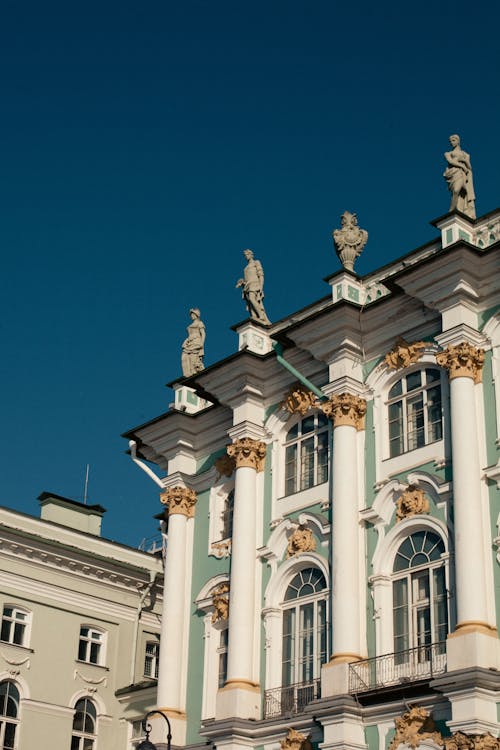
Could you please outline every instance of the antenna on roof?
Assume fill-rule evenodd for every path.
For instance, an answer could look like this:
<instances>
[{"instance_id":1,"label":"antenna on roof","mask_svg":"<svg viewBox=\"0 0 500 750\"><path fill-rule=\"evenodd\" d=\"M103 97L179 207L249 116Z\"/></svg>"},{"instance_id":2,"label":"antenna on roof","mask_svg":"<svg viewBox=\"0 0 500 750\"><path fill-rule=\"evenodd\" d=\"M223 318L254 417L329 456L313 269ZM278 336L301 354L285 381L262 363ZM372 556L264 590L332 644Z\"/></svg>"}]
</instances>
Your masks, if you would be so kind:
<instances>
[{"instance_id":1,"label":"antenna on roof","mask_svg":"<svg viewBox=\"0 0 500 750\"><path fill-rule=\"evenodd\" d=\"M85 483L84 492L84 504L87 504L88 481L89 479L89 464L87 464L86 467Z\"/></svg>"}]
</instances>

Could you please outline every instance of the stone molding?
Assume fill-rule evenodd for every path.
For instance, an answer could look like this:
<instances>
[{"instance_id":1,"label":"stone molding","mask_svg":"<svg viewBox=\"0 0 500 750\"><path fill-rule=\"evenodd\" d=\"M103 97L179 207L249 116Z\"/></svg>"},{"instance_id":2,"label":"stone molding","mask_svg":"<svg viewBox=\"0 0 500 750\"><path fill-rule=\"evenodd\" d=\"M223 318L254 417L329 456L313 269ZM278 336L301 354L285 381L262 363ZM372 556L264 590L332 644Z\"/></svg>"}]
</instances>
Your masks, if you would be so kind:
<instances>
[{"instance_id":1,"label":"stone molding","mask_svg":"<svg viewBox=\"0 0 500 750\"><path fill-rule=\"evenodd\" d=\"M234 458L230 456L226 453L221 456L215 460L214 465L218 475L216 481L223 476L230 478L234 471L236 466Z\"/></svg>"},{"instance_id":2,"label":"stone molding","mask_svg":"<svg viewBox=\"0 0 500 750\"><path fill-rule=\"evenodd\" d=\"M281 740L280 743L282 750L300 750L307 739L306 735L292 728L290 728L285 739Z\"/></svg>"},{"instance_id":3,"label":"stone molding","mask_svg":"<svg viewBox=\"0 0 500 750\"><path fill-rule=\"evenodd\" d=\"M484 349L476 347L468 342L464 341L456 345L450 345L444 350L436 354L436 360L437 364L448 370L450 380L459 377L463 377L472 378L476 384L482 382L482 370L484 363Z\"/></svg>"},{"instance_id":4,"label":"stone molding","mask_svg":"<svg viewBox=\"0 0 500 750\"><path fill-rule=\"evenodd\" d=\"M401 745L407 745L415 750L423 741L429 740L445 750L500 750L500 739L486 733L479 735L468 735L460 731L456 732L449 737L443 737L437 729L429 711L422 707L413 706L400 717L395 718L396 732L388 750L395 750Z\"/></svg>"},{"instance_id":5,"label":"stone molding","mask_svg":"<svg viewBox=\"0 0 500 750\"><path fill-rule=\"evenodd\" d=\"M167 508L168 515L179 514L190 518L194 518L195 507L197 500L196 492L192 489L182 486L168 487L164 492L160 494L160 500Z\"/></svg>"},{"instance_id":6,"label":"stone molding","mask_svg":"<svg viewBox=\"0 0 500 750\"><path fill-rule=\"evenodd\" d=\"M304 552L315 551L316 549L316 542L312 531L304 526L300 524L294 531L289 539L287 549L286 559Z\"/></svg>"},{"instance_id":7,"label":"stone molding","mask_svg":"<svg viewBox=\"0 0 500 750\"><path fill-rule=\"evenodd\" d=\"M421 341L417 341L409 344L404 338L399 337L396 342L394 348L385 355L384 361L389 369L399 370L407 367L417 362L421 359L425 346L425 342Z\"/></svg>"},{"instance_id":8,"label":"stone molding","mask_svg":"<svg viewBox=\"0 0 500 750\"><path fill-rule=\"evenodd\" d=\"M227 595L229 591L229 583L223 583L216 588L212 593L212 604L214 608L211 620L212 624L222 621L227 621L229 616L229 598Z\"/></svg>"},{"instance_id":9,"label":"stone molding","mask_svg":"<svg viewBox=\"0 0 500 750\"><path fill-rule=\"evenodd\" d=\"M292 415L297 414L304 416L309 410L318 406L318 400L316 395L311 391L305 388L300 384L291 386L280 406L280 408L285 409Z\"/></svg>"},{"instance_id":10,"label":"stone molding","mask_svg":"<svg viewBox=\"0 0 500 750\"><path fill-rule=\"evenodd\" d=\"M264 468L266 453L266 444L262 441L257 440L247 437L236 439L232 444L227 447L227 452L229 457L234 459L236 468L248 467L254 469L258 472L262 472Z\"/></svg>"},{"instance_id":11,"label":"stone molding","mask_svg":"<svg viewBox=\"0 0 500 750\"><path fill-rule=\"evenodd\" d=\"M345 425L354 427L359 431L365 428L366 400L360 397L344 391L344 393L332 395L327 402L322 403L320 407L327 417L329 417L333 422L334 427Z\"/></svg>"},{"instance_id":12,"label":"stone molding","mask_svg":"<svg viewBox=\"0 0 500 750\"><path fill-rule=\"evenodd\" d=\"M396 520L400 521L418 514L427 514L430 510L430 503L423 490L413 485L409 485L398 498L396 501Z\"/></svg>"}]
</instances>

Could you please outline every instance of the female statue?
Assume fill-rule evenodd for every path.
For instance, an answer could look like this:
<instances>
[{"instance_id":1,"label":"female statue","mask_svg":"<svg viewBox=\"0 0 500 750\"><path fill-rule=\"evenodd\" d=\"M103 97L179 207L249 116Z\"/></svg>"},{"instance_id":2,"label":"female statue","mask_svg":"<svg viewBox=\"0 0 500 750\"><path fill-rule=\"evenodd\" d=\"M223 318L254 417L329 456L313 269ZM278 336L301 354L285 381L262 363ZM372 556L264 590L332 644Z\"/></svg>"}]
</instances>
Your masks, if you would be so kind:
<instances>
[{"instance_id":1,"label":"female statue","mask_svg":"<svg viewBox=\"0 0 500 750\"><path fill-rule=\"evenodd\" d=\"M190 310L191 324L187 327L188 337L183 341L181 360L182 371L184 376L190 376L204 369L203 358L204 354L205 330L205 326L201 320L200 315L200 309L194 308Z\"/></svg>"},{"instance_id":2,"label":"female statue","mask_svg":"<svg viewBox=\"0 0 500 750\"><path fill-rule=\"evenodd\" d=\"M448 165L443 175L448 184L448 187L452 195L450 211L457 210L474 219L476 218L475 207L475 198L470 157L466 152L461 149L459 136L455 134L450 136L449 140L452 147L452 150L444 154L446 160Z\"/></svg>"}]
</instances>

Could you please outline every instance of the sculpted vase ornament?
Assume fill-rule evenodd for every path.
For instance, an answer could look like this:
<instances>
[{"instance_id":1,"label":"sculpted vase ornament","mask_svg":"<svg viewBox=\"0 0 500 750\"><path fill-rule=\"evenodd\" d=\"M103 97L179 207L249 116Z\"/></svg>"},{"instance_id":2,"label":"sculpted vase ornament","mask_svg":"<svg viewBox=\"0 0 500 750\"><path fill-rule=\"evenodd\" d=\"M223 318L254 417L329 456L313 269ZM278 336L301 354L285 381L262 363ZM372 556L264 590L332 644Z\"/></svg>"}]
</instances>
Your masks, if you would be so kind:
<instances>
[{"instance_id":1,"label":"sculpted vase ornament","mask_svg":"<svg viewBox=\"0 0 500 750\"><path fill-rule=\"evenodd\" d=\"M341 229L334 230L332 235L335 249L344 267L350 271L354 271L354 262L361 253L368 240L368 231L361 229L358 225L356 213L345 211L341 218Z\"/></svg>"},{"instance_id":2,"label":"sculpted vase ornament","mask_svg":"<svg viewBox=\"0 0 500 750\"><path fill-rule=\"evenodd\" d=\"M474 346L467 342L463 342L457 345L450 345L444 351L440 352L436 355L436 363L448 370L450 380L459 377L465 377L472 378L476 384L481 382L482 378L482 370L484 363L484 350Z\"/></svg>"},{"instance_id":3,"label":"sculpted vase ornament","mask_svg":"<svg viewBox=\"0 0 500 750\"><path fill-rule=\"evenodd\" d=\"M344 393L331 396L328 401L321 404L320 407L327 417L333 421L334 427L345 425L355 427L358 431L364 429L364 419L366 412L366 400L356 395L345 392Z\"/></svg>"},{"instance_id":4,"label":"sculpted vase ornament","mask_svg":"<svg viewBox=\"0 0 500 750\"><path fill-rule=\"evenodd\" d=\"M194 518L195 507L197 500L196 492L192 489L180 486L169 487L165 492L160 494L160 500L167 508L168 515L177 514L183 515L189 518Z\"/></svg>"},{"instance_id":5,"label":"sculpted vase ornament","mask_svg":"<svg viewBox=\"0 0 500 750\"><path fill-rule=\"evenodd\" d=\"M266 443L247 437L235 440L232 444L227 447L227 452L230 458L234 458L236 468L247 467L252 468L259 472L264 470L266 451Z\"/></svg>"}]
</instances>

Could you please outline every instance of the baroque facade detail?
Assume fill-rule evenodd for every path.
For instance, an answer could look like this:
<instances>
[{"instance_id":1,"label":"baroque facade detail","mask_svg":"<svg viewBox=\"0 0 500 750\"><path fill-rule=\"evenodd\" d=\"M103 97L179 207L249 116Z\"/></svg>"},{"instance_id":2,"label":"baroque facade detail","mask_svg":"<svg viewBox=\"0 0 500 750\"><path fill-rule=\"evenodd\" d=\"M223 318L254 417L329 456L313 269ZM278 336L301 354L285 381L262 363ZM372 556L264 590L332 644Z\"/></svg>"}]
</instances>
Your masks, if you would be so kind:
<instances>
[{"instance_id":1,"label":"baroque facade detail","mask_svg":"<svg viewBox=\"0 0 500 750\"><path fill-rule=\"evenodd\" d=\"M413 485L409 485L405 491L400 495L396 502L396 515L397 521L419 514L429 513L430 509L430 503L423 490Z\"/></svg>"},{"instance_id":2,"label":"baroque facade detail","mask_svg":"<svg viewBox=\"0 0 500 750\"><path fill-rule=\"evenodd\" d=\"M344 267L349 271L353 271L354 267L354 262L364 249L368 239L368 232L359 227L356 214L345 210L341 218L341 229L334 230L332 234L336 252Z\"/></svg>"},{"instance_id":3,"label":"baroque facade detail","mask_svg":"<svg viewBox=\"0 0 500 750\"><path fill-rule=\"evenodd\" d=\"M248 467L254 469L258 472L262 472L264 468L266 453L266 443L247 437L235 440L232 444L227 447L228 456L234 460L236 468Z\"/></svg>"},{"instance_id":4,"label":"baroque facade detail","mask_svg":"<svg viewBox=\"0 0 500 750\"><path fill-rule=\"evenodd\" d=\"M307 740L307 736L295 729L292 728L288 730L286 738L280 741L280 743L282 750L300 750L303 745Z\"/></svg>"},{"instance_id":5,"label":"baroque facade detail","mask_svg":"<svg viewBox=\"0 0 500 750\"><path fill-rule=\"evenodd\" d=\"M306 389L299 384L298 384L291 387L280 406L291 414L299 414L303 416L312 408L318 407L318 400L315 394L311 391Z\"/></svg>"},{"instance_id":6,"label":"baroque facade detail","mask_svg":"<svg viewBox=\"0 0 500 750\"><path fill-rule=\"evenodd\" d=\"M417 362L421 358L423 350L425 347L425 342L421 341L410 343L406 342L404 338L399 337L393 349L386 354L384 360L389 369L399 370Z\"/></svg>"},{"instance_id":7,"label":"baroque facade detail","mask_svg":"<svg viewBox=\"0 0 500 750\"><path fill-rule=\"evenodd\" d=\"M419 746L423 740L431 740L439 745L443 745L443 740L439 731L438 731L429 711L422 707L416 706L412 707L400 717L395 718L396 733L388 750L396 750L401 744L405 744L414 749Z\"/></svg>"},{"instance_id":8,"label":"baroque facade detail","mask_svg":"<svg viewBox=\"0 0 500 750\"><path fill-rule=\"evenodd\" d=\"M457 730L451 737L444 738L444 746L445 750L500 750L500 738L495 738L490 734L472 735L468 735Z\"/></svg>"},{"instance_id":9,"label":"baroque facade detail","mask_svg":"<svg viewBox=\"0 0 500 750\"><path fill-rule=\"evenodd\" d=\"M233 473L236 466L234 458L226 453L216 459L214 465L218 474L218 479L222 476L229 478Z\"/></svg>"},{"instance_id":10,"label":"baroque facade detail","mask_svg":"<svg viewBox=\"0 0 500 750\"><path fill-rule=\"evenodd\" d=\"M457 377L465 377L472 378L476 384L481 382L482 378L482 370L484 363L484 350L474 346L467 342L461 342L460 344L448 346L444 351L440 352L436 355L437 364L448 370L450 380Z\"/></svg>"},{"instance_id":11,"label":"baroque facade detail","mask_svg":"<svg viewBox=\"0 0 500 750\"><path fill-rule=\"evenodd\" d=\"M160 502L166 506L168 515L176 514L180 514L190 518L194 518L195 507L197 500L196 492L190 488L179 486L166 488L166 491L160 494Z\"/></svg>"},{"instance_id":12,"label":"baroque facade detail","mask_svg":"<svg viewBox=\"0 0 500 750\"><path fill-rule=\"evenodd\" d=\"M288 542L286 558L289 558L303 552L311 551L315 551L316 547L316 542L313 534L311 530L301 525L295 529Z\"/></svg>"},{"instance_id":13,"label":"baroque facade detail","mask_svg":"<svg viewBox=\"0 0 500 750\"><path fill-rule=\"evenodd\" d=\"M213 624L222 621L227 621L229 614L229 598L227 595L229 591L229 583L223 583L215 589L212 594L212 602L214 609L211 620Z\"/></svg>"},{"instance_id":14,"label":"baroque facade detail","mask_svg":"<svg viewBox=\"0 0 500 750\"><path fill-rule=\"evenodd\" d=\"M345 425L349 426L353 426L358 430L364 429L364 419L366 412L366 400L356 395L345 392L343 393L331 396L327 402L321 404L321 408L325 415L333 421L334 427Z\"/></svg>"}]
</instances>

